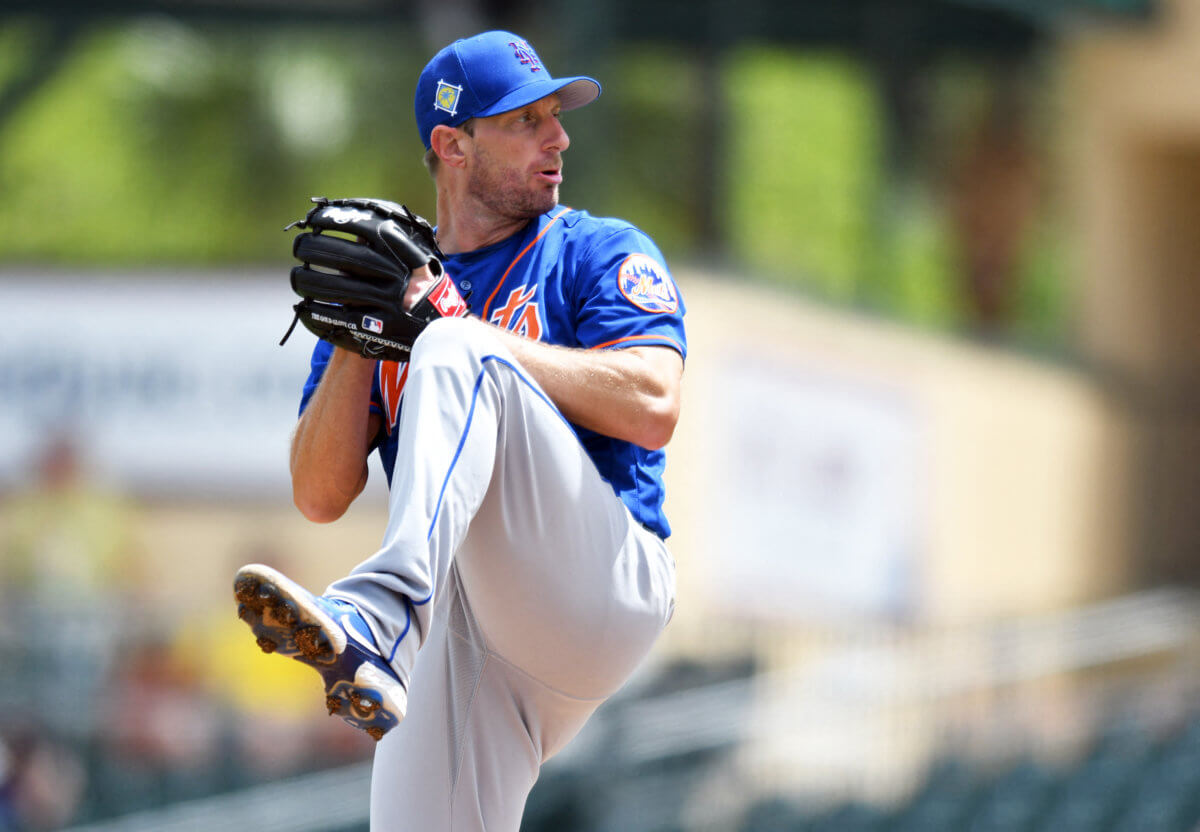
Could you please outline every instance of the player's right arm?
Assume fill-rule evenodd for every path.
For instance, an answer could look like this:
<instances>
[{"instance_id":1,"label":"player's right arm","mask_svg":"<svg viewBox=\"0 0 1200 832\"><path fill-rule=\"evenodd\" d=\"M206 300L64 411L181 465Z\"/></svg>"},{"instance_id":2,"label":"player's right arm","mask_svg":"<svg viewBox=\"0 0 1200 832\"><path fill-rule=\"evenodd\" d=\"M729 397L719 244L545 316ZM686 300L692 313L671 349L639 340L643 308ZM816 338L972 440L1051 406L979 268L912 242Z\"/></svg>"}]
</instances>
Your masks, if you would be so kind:
<instances>
[{"instance_id":1,"label":"player's right arm","mask_svg":"<svg viewBox=\"0 0 1200 832\"><path fill-rule=\"evenodd\" d=\"M294 503L306 518L315 522L331 522L341 517L365 487L368 475L367 460L373 440L381 427L380 414L370 412L369 405L376 362L340 348L335 347L319 384L299 420L292 442L290 460Z\"/></svg>"}]
</instances>

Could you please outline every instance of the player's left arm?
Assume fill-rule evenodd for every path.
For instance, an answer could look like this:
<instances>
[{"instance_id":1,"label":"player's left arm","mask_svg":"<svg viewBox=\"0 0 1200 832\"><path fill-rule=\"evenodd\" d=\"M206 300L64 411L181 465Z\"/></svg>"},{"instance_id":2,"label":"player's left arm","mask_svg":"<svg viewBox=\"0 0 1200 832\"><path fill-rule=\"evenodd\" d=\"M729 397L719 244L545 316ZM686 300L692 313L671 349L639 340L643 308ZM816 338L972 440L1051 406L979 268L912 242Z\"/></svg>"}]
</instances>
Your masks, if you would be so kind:
<instances>
[{"instance_id":1,"label":"player's left arm","mask_svg":"<svg viewBox=\"0 0 1200 832\"><path fill-rule=\"evenodd\" d=\"M681 384L684 362L680 353L670 347L648 346L606 350L594 350L563 347L526 339L503 330L493 328L520 363L534 378L568 420L582 427L650 449L661 448L670 440L679 417Z\"/></svg>"},{"instance_id":2,"label":"player's left arm","mask_svg":"<svg viewBox=\"0 0 1200 832\"><path fill-rule=\"evenodd\" d=\"M563 274L562 292L571 309L577 348L555 347L539 342L507 343L522 364L532 373L564 415L577 426L652 450L663 447L671 438L679 417L681 381L686 353L682 299L660 251L650 238L633 226L612 221L599 223L600 232L585 235L587 253Z\"/></svg>"}]
</instances>

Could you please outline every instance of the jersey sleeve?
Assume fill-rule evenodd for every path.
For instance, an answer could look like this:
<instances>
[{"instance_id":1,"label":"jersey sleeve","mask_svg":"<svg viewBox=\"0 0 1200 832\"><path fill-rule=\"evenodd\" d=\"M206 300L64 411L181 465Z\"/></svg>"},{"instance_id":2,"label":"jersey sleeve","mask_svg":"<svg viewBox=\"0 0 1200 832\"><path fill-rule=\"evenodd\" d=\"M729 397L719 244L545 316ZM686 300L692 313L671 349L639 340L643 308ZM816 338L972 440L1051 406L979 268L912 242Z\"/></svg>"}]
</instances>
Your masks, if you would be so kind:
<instances>
[{"instance_id":1,"label":"jersey sleeve","mask_svg":"<svg viewBox=\"0 0 1200 832\"><path fill-rule=\"evenodd\" d=\"M322 378L333 352L334 346L325 340L318 340L314 348L311 358L309 375L303 387L298 414L303 415ZM370 409L372 413L383 414L382 397L379 386L379 375L377 371L373 376Z\"/></svg>"},{"instance_id":2,"label":"jersey sleeve","mask_svg":"<svg viewBox=\"0 0 1200 832\"><path fill-rule=\"evenodd\" d=\"M594 349L613 349L637 346L664 346L675 349L686 359L687 347L683 319L685 309L682 297L660 251L647 235L630 226L606 237L595 246L584 261L577 288L579 307L577 337L582 346Z\"/></svg>"},{"instance_id":3,"label":"jersey sleeve","mask_svg":"<svg viewBox=\"0 0 1200 832\"><path fill-rule=\"evenodd\" d=\"M309 375L302 389L301 399L298 414L303 415L322 378L326 367L331 357L333 348L331 344L323 340L317 340L311 358Z\"/></svg>"}]
</instances>

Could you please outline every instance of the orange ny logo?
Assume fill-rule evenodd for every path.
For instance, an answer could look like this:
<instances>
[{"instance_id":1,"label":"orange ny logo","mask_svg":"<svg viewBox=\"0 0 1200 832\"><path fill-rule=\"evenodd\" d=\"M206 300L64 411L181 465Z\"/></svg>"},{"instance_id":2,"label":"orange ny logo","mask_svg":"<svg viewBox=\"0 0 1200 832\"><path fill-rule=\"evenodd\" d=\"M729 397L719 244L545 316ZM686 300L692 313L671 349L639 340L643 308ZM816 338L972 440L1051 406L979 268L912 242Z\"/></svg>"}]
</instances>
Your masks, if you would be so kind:
<instances>
[{"instance_id":1,"label":"orange ny logo","mask_svg":"<svg viewBox=\"0 0 1200 832\"><path fill-rule=\"evenodd\" d=\"M536 287L520 287L511 291L504 306L493 311L489 317L490 322L517 334L532 340L539 340L544 329L540 317L538 303L532 300L536 293Z\"/></svg>"},{"instance_id":2,"label":"orange ny logo","mask_svg":"<svg viewBox=\"0 0 1200 832\"><path fill-rule=\"evenodd\" d=\"M381 404L384 412L384 423L387 433L391 434L398 421L401 398L407 380L408 368L408 362L380 361L378 364L379 384L383 400Z\"/></svg>"}]
</instances>

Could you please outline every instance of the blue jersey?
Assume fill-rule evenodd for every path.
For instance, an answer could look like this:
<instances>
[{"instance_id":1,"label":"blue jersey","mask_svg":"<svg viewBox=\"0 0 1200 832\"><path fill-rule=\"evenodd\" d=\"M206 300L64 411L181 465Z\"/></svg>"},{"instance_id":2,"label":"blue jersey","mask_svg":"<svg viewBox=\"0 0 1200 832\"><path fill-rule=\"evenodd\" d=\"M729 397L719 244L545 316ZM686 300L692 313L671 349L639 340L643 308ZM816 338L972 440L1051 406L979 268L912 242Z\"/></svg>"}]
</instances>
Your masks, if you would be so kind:
<instances>
[{"instance_id":1,"label":"blue jersey","mask_svg":"<svg viewBox=\"0 0 1200 832\"><path fill-rule=\"evenodd\" d=\"M659 251L651 239L629 223L558 206L507 239L478 250L448 256L444 264L475 315L525 337L567 347L590 349L611 349L635 346L666 346L686 357L683 301ZM574 426L578 437L597 468L638 521L665 538L671 531L662 510L665 454ZM375 375L370 408L383 416L385 430L376 441L389 483L396 460L396 425L400 409L407 364L381 360ZM334 348L321 340L313 352L311 373L303 391L301 413L315 390Z\"/></svg>"}]
</instances>

